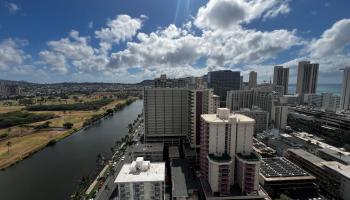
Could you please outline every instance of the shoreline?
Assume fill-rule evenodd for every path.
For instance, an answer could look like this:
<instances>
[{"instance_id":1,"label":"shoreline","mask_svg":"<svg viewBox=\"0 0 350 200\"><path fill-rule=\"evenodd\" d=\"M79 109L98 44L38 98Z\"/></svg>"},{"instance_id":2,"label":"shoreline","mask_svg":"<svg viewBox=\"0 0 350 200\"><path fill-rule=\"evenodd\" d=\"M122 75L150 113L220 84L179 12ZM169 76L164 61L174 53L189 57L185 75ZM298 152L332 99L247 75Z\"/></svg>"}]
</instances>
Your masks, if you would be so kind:
<instances>
[{"instance_id":1,"label":"shoreline","mask_svg":"<svg viewBox=\"0 0 350 200\"><path fill-rule=\"evenodd\" d=\"M8 168L15 165L24 160L31 157L32 156L36 153L46 148L47 147L53 146L57 143L70 136L80 131L93 125L97 122L103 119L108 116L111 116L111 113L107 113L105 110L105 112L100 114L101 116L95 120L90 122L89 124L84 125L84 121L82 127L78 128L73 128L66 131L61 134L55 138L51 139L44 143L42 143L18 156L14 159L11 161L3 163L5 164L0 164L0 171L4 171ZM118 109L113 108L113 114L120 111L120 110L134 102L139 99L136 97L133 97L125 99L126 101L120 104L120 108ZM127 100L131 100L130 104Z\"/></svg>"}]
</instances>

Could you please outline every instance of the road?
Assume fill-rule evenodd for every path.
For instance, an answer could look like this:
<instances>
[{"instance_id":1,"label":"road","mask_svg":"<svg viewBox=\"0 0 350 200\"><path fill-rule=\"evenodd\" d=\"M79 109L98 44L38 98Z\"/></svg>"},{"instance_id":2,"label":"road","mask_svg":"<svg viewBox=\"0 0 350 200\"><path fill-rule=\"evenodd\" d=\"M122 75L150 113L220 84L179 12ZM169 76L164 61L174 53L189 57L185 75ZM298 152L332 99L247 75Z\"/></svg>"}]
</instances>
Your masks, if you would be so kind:
<instances>
[{"instance_id":1,"label":"road","mask_svg":"<svg viewBox=\"0 0 350 200\"><path fill-rule=\"evenodd\" d=\"M111 173L106 180L100 191L96 194L95 200L108 200L110 199L113 192L116 188L116 184L114 182L122 167L125 163L131 163L133 159L129 152L125 152L124 157L125 155L125 159L124 160L114 161L112 161L117 163L115 167L114 168L114 173ZM137 126L133 136L134 141L139 141L140 136L142 136L144 128L143 127L143 123L139 123L135 126Z\"/></svg>"}]
</instances>

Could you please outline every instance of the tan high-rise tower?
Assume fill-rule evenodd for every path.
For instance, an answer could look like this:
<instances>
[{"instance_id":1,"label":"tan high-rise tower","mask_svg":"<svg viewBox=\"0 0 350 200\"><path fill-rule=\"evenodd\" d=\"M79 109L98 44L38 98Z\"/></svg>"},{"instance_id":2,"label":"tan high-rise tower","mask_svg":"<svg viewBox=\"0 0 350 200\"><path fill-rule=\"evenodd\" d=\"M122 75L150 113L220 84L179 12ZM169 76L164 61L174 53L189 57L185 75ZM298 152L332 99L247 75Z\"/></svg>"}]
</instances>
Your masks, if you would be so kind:
<instances>
[{"instance_id":1,"label":"tan high-rise tower","mask_svg":"<svg viewBox=\"0 0 350 200\"><path fill-rule=\"evenodd\" d=\"M288 94L288 90L289 74L289 68L285 68L282 66L276 66L274 67L273 84L283 86L284 90L284 94Z\"/></svg>"},{"instance_id":2,"label":"tan high-rise tower","mask_svg":"<svg viewBox=\"0 0 350 200\"><path fill-rule=\"evenodd\" d=\"M297 83L296 92L297 94L301 94L316 93L317 87L318 78L319 64L315 63L310 63L310 61L302 61L298 63L298 68Z\"/></svg>"}]
</instances>

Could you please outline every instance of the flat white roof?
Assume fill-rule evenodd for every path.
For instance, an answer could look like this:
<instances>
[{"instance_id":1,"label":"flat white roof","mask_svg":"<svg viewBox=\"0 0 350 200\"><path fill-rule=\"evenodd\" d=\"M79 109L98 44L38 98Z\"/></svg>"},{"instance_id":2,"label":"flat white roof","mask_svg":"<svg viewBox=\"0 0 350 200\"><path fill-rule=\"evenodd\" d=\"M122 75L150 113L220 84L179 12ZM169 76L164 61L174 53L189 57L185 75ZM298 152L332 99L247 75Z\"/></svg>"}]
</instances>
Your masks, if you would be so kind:
<instances>
[{"instance_id":1,"label":"flat white roof","mask_svg":"<svg viewBox=\"0 0 350 200\"><path fill-rule=\"evenodd\" d=\"M333 170L342 175L348 179L350 179L350 166L347 166L335 161L329 161L327 162L323 162L322 164L327 167Z\"/></svg>"},{"instance_id":2,"label":"flat white roof","mask_svg":"<svg viewBox=\"0 0 350 200\"><path fill-rule=\"evenodd\" d=\"M350 156L350 153L341 149L328 144L324 142L318 140L314 138L313 139L313 135L306 132L296 132L292 134L296 135L294 136L301 139L305 141L306 141L310 140L312 144L316 145L316 144L320 147L324 149L329 149L335 151L340 152L345 156Z\"/></svg>"},{"instance_id":3,"label":"flat white roof","mask_svg":"<svg viewBox=\"0 0 350 200\"><path fill-rule=\"evenodd\" d=\"M228 123L229 119L232 118L236 118L236 122L247 123L255 123L255 120L251 118L246 116L246 115L235 113L230 113L228 119L220 119L217 114L202 114L201 116L206 122L213 123Z\"/></svg>"},{"instance_id":4,"label":"flat white roof","mask_svg":"<svg viewBox=\"0 0 350 200\"><path fill-rule=\"evenodd\" d=\"M158 182L165 181L165 163L163 162L158 162L156 163L150 163L150 168L146 171L137 170L137 172L133 173L130 172L130 168L131 164L124 164L117 177L115 183L137 182Z\"/></svg>"}]
</instances>

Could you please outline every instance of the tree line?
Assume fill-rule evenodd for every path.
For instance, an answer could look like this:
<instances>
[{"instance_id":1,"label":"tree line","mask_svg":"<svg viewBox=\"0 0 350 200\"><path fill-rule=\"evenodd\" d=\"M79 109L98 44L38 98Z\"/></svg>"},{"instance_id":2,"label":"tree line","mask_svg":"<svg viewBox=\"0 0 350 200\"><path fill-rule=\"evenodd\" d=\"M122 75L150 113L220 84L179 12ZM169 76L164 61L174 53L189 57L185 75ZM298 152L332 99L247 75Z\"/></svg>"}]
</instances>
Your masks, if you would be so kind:
<instances>
[{"instance_id":1,"label":"tree line","mask_svg":"<svg viewBox=\"0 0 350 200\"><path fill-rule=\"evenodd\" d=\"M102 100L98 100L89 102L80 103L68 104L63 104L43 105L34 105L26 106L26 110L33 111L65 111L70 110L74 111L83 110L97 110L102 107L106 105L107 105L113 101L113 99L100 99Z\"/></svg>"},{"instance_id":2,"label":"tree line","mask_svg":"<svg viewBox=\"0 0 350 200\"><path fill-rule=\"evenodd\" d=\"M15 112L11 112L0 114L0 128L5 128L18 125L27 124L42 121L52 119L56 116L55 115L51 113L39 114L32 113L19 111L13 111Z\"/></svg>"}]
</instances>

